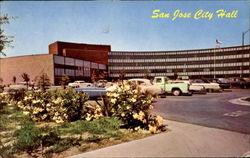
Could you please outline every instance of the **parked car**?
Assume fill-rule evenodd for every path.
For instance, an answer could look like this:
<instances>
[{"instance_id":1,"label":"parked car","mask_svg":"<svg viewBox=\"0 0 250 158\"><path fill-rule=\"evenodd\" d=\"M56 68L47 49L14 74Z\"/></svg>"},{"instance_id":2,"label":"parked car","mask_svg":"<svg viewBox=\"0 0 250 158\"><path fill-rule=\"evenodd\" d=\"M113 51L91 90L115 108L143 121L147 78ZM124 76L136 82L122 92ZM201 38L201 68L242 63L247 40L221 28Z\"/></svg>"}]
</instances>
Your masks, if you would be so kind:
<instances>
[{"instance_id":1,"label":"parked car","mask_svg":"<svg viewBox=\"0 0 250 158\"><path fill-rule=\"evenodd\" d=\"M112 82L108 82L107 80L99 80L93 84L93 86L98 87L108 87L112 86Z\"/></svg>"},{"instance_id":2,"label":"parked car","mask_svg":"<svg viewBox=\"0 0 250 158\"><path fill-rule=\"evenodd\" d=\"M160 87L164 89L163 90L167 93L173 94L174 96L178 96L182 94L185 94L192 95L191 91L189 89L189 84L185 83L174 83L173 81L166 77L155 77L153 81L154 86L155 85L157 85L162 86Z\"/></svg>"},{"instance_id":3,"label":"parked car","mask_svg":"<svg viewBox=\"0 0 250 158\"><path fill-rule=\"evenodd\" d=\"M218 83L212 83L204 79L193 79L195 80L191 80L192 85L199 85L204 86L207 92L218 92L222 90Z\"/></svg>"},{"instance_id":4,"label":"parked car","mask_svg":"<svg viewBox=\"0 0 250 158\"><path fill-rule=\"evenodd\" d=\"M107 80L99 80L93 84L95 85L93 86L98 87L105 87L108 82Z\"/></svg>"},{"instance_id":5,"label":"parked car","mask_svg":"<svg viewBox=\"0 0 250 158\"><path fill-rule=\"evenodd\" d=\"M69 83L68 86L72 88L78 88L87 87L91 87L92 85L92 83L88 83L82 80L78 80L80 81L74 81L73 83Z\"/></svg>"},{"instance_id":6,"label":"parked car","mask_svg":"<svg viewBox=\"0 0 250 158\"><path fill-rule=\"evenodd\" d=\"M132 79L128 80L128 82L132 82L138 84L140 87L143 93L147 93L151 94L155 96L161 94L165 93L164 92L163 88L161 88L161 87L157 85L153 85L153 84L149 79L145 79L137 78L136 79Z\"/></svg>"},{"instance_id":7,"label":"parked car","mask_svg":"<svg viewBox=\"0 0 250 158\"><path fill-rule=\"evenodd\" d=\"M19 82L15 84L9 86L9 89L27 89L27 84L29 83L25 82Z\"/></svg>"},{"instance_id":8,"label":"parked car","mask_svg":"<svg viewBox=\"0 0 250 158\"><path fill-rule=\"evenodd\" d=\"M242 78L238 77L233 77L235 78L229 78L229 81L232 86L232 87L245 88L250 88L250 82L249 82Z\"/></svg>"},{"instance_id":9,"label":"parked car","mask_svg":"<svg viewBox=\"0 0 250 158\"><path fill-rule=\"evenodd\" d=\"M202 85L194 85L189 81L191 80L175 80L172 82L177 83L185 83L189 84L189 91L191 91L193 93L201 93L206 94L206 90L204 86Z\"/></svg>"},{"instance_id":10,"label":"parked car","mask_svg":"<svg viewBox=\"0 0 250 158\"><path fill-rule=\"evenodd\" d=\"M213 83L218 83L221 88L224 89L228 89L232 87L229 81L227 80L229 79L221 78L214 78L216 79L212 78L210 79L206 79L209 81Z\"/></svg>"}]
</instances>

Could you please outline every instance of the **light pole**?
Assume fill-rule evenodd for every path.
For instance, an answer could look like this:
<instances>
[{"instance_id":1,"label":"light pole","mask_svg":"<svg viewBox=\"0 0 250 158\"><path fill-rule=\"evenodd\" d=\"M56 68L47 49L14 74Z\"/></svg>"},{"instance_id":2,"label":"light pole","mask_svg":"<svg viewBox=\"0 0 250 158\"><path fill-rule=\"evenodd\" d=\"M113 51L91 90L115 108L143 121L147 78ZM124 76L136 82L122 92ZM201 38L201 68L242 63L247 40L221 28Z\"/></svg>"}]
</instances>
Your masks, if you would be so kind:
<instances>
[{"instance_id":1,"label":"light pole","mask_svg":"<svg viewBox=\"0 0 250 158\"><path fill-rule=\"evenodd\" d=\"M249 28L248 30L247 30L244 32L242 32L242 46L244 46L244 38L245 34L249 32L250 30Z\"/></svg>"},{"instance_id":2,"label":"light pole","mask_svg":"<svg viewBox=\"0 0 250 158\"><path fill-rule=\"evenodd\" d=\"M243 51L242 49L241 58L241 73L240 77L243 77ZM244 32L242 32L242 46L244 46L244 38L245 34L247 34L250 30L249 28L248 30L247 30ZM250 61L250 56L249 58L249 63ZM249 72L250 70L250 65L249 67ZM250 34L248 35L250 36ZM250 39L250 37L248 38ZM242 48L243 50L243 47ZM250 77L250 74L249 75Z\"/></svg>"}]
</instances>

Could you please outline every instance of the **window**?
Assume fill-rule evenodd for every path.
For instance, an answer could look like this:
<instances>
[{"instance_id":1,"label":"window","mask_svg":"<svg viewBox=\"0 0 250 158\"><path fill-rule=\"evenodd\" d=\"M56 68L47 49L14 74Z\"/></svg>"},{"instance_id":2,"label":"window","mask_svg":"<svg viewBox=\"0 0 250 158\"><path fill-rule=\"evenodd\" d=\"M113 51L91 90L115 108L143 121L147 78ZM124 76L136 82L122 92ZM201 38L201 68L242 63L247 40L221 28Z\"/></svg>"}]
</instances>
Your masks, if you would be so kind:
<instances>
[{"instance_id":1,"label":"window","mask_svg":"<svg viewBox=\"0 0 250 158\"><path fill-rule=\"evenodd\" d=\"M83 67L83 60L75 59L75 65L78 66Z\"/></svg>"},{"instance_id":2,"label":"window","mask_svg":"<svg viewBox=\"0 0 250 158\"><path fill-rule=\"evenodd\" d=\"M64 73L64 69L60 68L55 68L55 76L62 76Z\"/></svg>"},{"instance_id":3,"label":"window","mask_svg":"<svg viewBox=\"0 0 250 158\"><path fill-rule=\"evenodd\" d=\"M90 77L90 68L86 68L85 66L84 71L84 76L89 77Z\"/></svg>"},{"instance_id":4,"label":"window","mask_svg":"<svg viewBox=\"0 0 250 158\"><path fill-rule=\"evenodd\" d=\"M65 71L66 75L71 76L75 76L74 71L75 70L69 69L65 69Z\"/></svg>"},{"instance_id":5,"label":"window","mask_svg":"<svg viewBox=\"0 0 250 158\"><path fill-rule=\"evenodd\" d=\"M64 65L64 57L60 56L54 56L54 63Z\"/></svg>"},{"instance_id":6,"label":"window","mask_svg":"<svg viewBox=\"0 0 250 158\"><path fill-rule=\"evenodd\" d=\"M106 65L102 64L99 64L99 69L104 70L106 70Z\"/></svg>"},{"instance_id":7,"label":"window","mask_svg":"<svg viewBox=\"0 0 250 158\"><path fill-rule=\"evenodd\" d=\"M90 68L90 62L88 61L84 61L84 67Z\"/></svg>"}]
</instances>

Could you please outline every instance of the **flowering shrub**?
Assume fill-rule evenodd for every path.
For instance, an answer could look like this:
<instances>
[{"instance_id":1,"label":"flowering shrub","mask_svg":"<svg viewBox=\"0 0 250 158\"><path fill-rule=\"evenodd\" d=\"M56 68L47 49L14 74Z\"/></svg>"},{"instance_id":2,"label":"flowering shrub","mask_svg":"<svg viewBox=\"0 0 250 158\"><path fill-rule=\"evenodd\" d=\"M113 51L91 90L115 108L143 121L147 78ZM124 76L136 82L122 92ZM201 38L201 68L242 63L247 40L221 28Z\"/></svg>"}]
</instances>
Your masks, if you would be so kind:
<instances>
[{"instance_id":1,"label":"flowering shrub","mask_svg":"<svg viewBox=\"0 0 250 158\"><path fill-rule=\"evenodd\" d=\"M100 118L104 117L103 110L101 106L97 104L86 104L85 108L84 106L84 110L83 114L84 112L83 119L84 119L88 121L96 119L100 119Z\"/></svg>"},{"instance_id":2,"label":"flowering shrub","mask_svg":"<svg viewBox=\"0 0 250 158\"><path fill-rule=\"evenodd\" d=\"M8 102L8 103L13 104L17 103L16 102L20 101L24 98L26 91L25 89L10 89L8 95L8 97L6 98Z\"/></svg>"},{"instance_id":3,"label":"flowering shrub","mask_svg":"<svg viewBox=\"0 0 250 158\"><path fill-rule=\"evenodd\" d=\"M55 115L53 118L56 122L69 121L73 121L81 119L84 115L84 109L85 103L88 99L88 94L87 96L84 92L73 90L75 89L66 89L68 90L59 91L59 92L54 94L52 104L53 106L51 107L57 107L51 109L52 111Z\"/></svg>"},{"instance_id":4,"label":"flowering shrub","mask_svg":"<svg viewBox=\"0 0 250 158\"><path fill-rule=\"evenodd\" d=\"M6 103L7 101L7 95L2 93L0 93L0 105Z\"/></svg>"},{"instance_id":5,"label":"flowering shrub","mask_svg":"<svg viewBox=\"0 0 250 158\"><path fill-rule=\"evenodd\" d=\"M131 128L135 130L145 129L149 130L153 133L156 133L164 129L163 120L160 116L154 116L149 113L149 110L153 109L153 107L152 102L154 98L151 95L147 94L146 95L142 94L141 89L136 84L132 83L126 83L122 82L124 83L119 83L117 87L114 91L110 92L107 93L107 96L104 101L104 105L106 109L110 107L109 115L115 116L121 119L126 127Z\"/></svg>"},{"instance_id":6,"label":"flowering shrub","mask_svg":"<svg viewBox=\"0 0 250 158\"><path fill-rule=\"evenodd\" d=\"M58 123L61 123L67 121L72 121L80 119L82 116L83 111L83 107L85 103L88 99L88 96L84 94L86 93L76 91L72 89L67 90L50 92L46 92L39 90L31 92L27 92L23 100L19 101L18 103L18 107L22 109L24 114L30 116L33 121L44 121L49 120L54 121Z\"/></svg>"}]
</instances>

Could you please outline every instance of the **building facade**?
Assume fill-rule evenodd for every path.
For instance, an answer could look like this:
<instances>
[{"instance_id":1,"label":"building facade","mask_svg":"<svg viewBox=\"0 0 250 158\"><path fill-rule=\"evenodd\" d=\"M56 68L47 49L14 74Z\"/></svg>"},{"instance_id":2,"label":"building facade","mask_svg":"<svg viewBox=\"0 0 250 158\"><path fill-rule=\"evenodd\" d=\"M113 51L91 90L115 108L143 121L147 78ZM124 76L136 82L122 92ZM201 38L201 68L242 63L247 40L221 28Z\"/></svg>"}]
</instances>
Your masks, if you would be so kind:
<instances>
[{"instance_id":1,"label":"building facade","mask_svg":"<svg viewBox=\"0 0 250 158\"><path fill-rule=\"evenodd\" d=\"M52 84L53 82L54 84L54 68L53 55L47 54L42 54L40 55L31 55L14 57L4 58L0 58L0 78L2 78L3 82L2 84L5 85L13 84L14 83L13 79L15 75L16 79L16 82L20 82L24 79L21 77L22 73L26 73L29 75L30 81L34 80L43 73L47 74Z\"/></svg>"},{"instance_id":2,"label":"building facade","mask_svg":"<svg viewBox=\"0 0 250 158\"><path fill-rule=\"evenodd\" d=\"M188 76L192 78L198 78L205 77L209 78L218 77L250 77L250 45L243 46L227 47L222 48L202 49L192 50L170 51L149 51L137 52L129 51L131 52L123 51L111 51L109 54L109 60L108 64L109 76L112 78L118 78L120 74L124 74L126 78L130 78L150 76L152 77L157 76L166 76L174 78L177 76Z\"/></svg>"},{"instance_id":3,"label":"building facade","mask_svg":"<svg viewBox=\"0 0 250 158\"><path fill-rule=\"evenodd\" d=\"M49 77L52 84L59 85L63 74L68 75L71 81L80 80L90 81L93 74L99 74L103 72L108 72L109 79L118 79L123 74L125 78L132 78L162 76L166 76L174 78L177 76L188 76L191 78L199 78L204 77L208 78L217 77L250 77L250 45L230 47L206 49L171 51L143 51L139 52L127 51L111 51L111 46L107 45L99 45L75 43L63 42L56 42L49 45L49 54L32 55L4 58L0 58L0 77L3 81L3 85L13 84L13 77L16 76L16 82L20 82L23 81L21 74L26 73L30 76L30 80L36 80L42 73L46 73Z\"/></svg>"},{"instance_id":4,"label":"building facade","mask_svg":"<svg viewBox=\"0 0 250 158\"><path fill-rule=\"evenodd\" d=\"M0 58L0 77L3 81L2 85L6 85L13 84L13 77L16 76L16 82L20 82L23 81L21 74L26 73L30 76L30 81L36 81L38 77L45 73L47 74L52 84L59 85L62 77L64 74L68 76L71 82L77 80L81 80L90 81L92 74L97 73L107 72L108 53L112 48L108 45L96 45L76 43L62 42L58 41L49 45L49 54L33 55L22 56L5 58Z\"/></svg>"}]
</instances>

